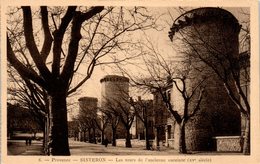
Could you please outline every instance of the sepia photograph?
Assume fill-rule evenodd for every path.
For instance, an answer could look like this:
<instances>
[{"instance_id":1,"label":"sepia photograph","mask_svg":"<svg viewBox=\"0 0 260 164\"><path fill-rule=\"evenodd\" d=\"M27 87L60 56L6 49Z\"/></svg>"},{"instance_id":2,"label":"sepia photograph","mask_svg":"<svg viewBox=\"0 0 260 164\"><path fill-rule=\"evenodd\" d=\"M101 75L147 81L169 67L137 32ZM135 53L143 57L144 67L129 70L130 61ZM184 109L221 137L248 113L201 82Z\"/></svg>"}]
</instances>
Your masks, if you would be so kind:
<instances>
[{"instance_id":1,"label":"sepia photograph","mask_svg":"<svg viewBox=\"0 0 260 164\"><path fill-rule=\"evenodd\" d=\"M117 3L67 5L23 4L4 5L1 10L2 47L1 58L6 61L1 63L5 68L1 75L2 88L6 93L2 95L2 121L2 146L6 154L1 153L4 160L31 159L36 163L70 163L179 163L217 163L218 158L227 159L228 163L238 162L257 163L260 159L255 157L260 155L259 144L260 140L259 101L259 66L258 37L252 35L259 31L258 24L255 20L256 15L252 6L257 0L253 3L232 5L221 4L217 5L195 5L179 3L172 5L152 5L147 3L128 5Z\"/></svg>"}]
</instances>

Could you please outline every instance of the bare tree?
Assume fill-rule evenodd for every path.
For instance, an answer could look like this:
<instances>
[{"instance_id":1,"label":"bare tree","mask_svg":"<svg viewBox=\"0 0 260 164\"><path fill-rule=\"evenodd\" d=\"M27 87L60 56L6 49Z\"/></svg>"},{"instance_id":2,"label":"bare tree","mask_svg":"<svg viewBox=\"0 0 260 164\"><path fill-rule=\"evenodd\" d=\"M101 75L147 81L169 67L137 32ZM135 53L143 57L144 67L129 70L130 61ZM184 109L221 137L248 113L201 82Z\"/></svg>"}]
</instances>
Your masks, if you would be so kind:
<instances>
[{"instance_id":1,"label":"bare tree","mask_svg":"<svg viewBox=\"0 0 260 164\"><path fill-rule=\"evenodd\" d=\"M95 98L84 99L84 97L79 99L79 106L80 108L78 116L79 124L84 134L84 142L86 141L86 137L85 134L87 129L89 133L89 137L88 138L91 143L93 142L96 143L96 134L97 123L96 125L97 119L97 110L98 112L97 105L97 99ZM90 100L90 102L87 101Z\"/></svg>"},{"instance_id":2,"label":"bare tree","mask_svg":"<svg viewBox=\"0 0 260 164\"><path fill-rule=\"evenodd\" d=\"M30 109L24 107L20 104L19 103L13 104L8 103L7 106L7 124L8 130L7 128L8 136L12 138L15 131L22 131L28 133L32 133L34 134L32 138L30 137L31 139L35 139L36 135L36 133L44 129L43 128L42 122L39 121L30 110Z\"/></svg>"},{"instance_id":3,"label":"bare tree","mask_svg":"<svg viewBox=\"0 0 260 164\"><path fill-rule=\"evenodd\" d=\"M249 70L250 48L250 40L249 25L245 23L246 26L242 26L242 34L240 38L240 43L238 36L241 29L241 26L236 18L232 14L225 10L221 9L216 9L210 16L204 13L204 15L196 13L199 9L203 10L203 8L196 9L186 12L175 20L169 34L170 38L174 40L174 41L179 40L186 50L183 53L200 61L213 71L222 82L229 96L242 114L246 119L246 125L243 150L243 154L248 154L250 149L250 107L249 98L241 83L241 70L245 68ZM244 72L246 76L244 79L249 83L250 79L248 72ZM239 54L239 46L241 50L247 50ZM219 16L215 17L211 15L218 14ZM183 27L189 27L185 29L185 31ZM247 21L248 23L249 17Z\"/></svg>"},{"instance_id":4,"label":"bare tree","mask_svg":"<svg viewBox=\"0 0 260 164\"><path fill-rule=\"evenodd\" d=\"M109 120L108 125L110 125L112 130L112 146L116 146L117 126L118 128L120 118L119 117L117 114L116 110L114 106L112 104L108 103L105 109L102 110L102 112L108 120Z\"/></svg>"},{"instance_id":5,"label":"bare tree","mask_svg":"<svg viewBox=\"0 0 260 164\"><path fill-rule=\"evenodd\" d=\"M109 123L110 117L109 118L105 111L99 108L100 110L98 114L97 115L96 119L94 119L96 126L101 132L101 143L104 144L105 135L105 131Z\"/></svg>"},{"instance_id":6,"label":"bare tree","mask_svg":"<svg viewBox=\"0 0 260 164\"><path fill-rule=\"evenodd\" d=\"M140 96L140 99L136 100L136 101L131 98L129 102L131 106L135 111L135 116L140 119L143 124L145 129L145 133L146 149L149 150L151 149L151 146L149 140L153 138L150 137L149 130L149 118L154 117L153 111L152 100L142 100Z\"/></svg>"},{"instance_id":7,"label":"bare tree","mask_svg":"<svg viewBox=\"0 0 260 164\"><path fill-rule=\"evenodd\" d=\"M78 141L79 139L79 127L80 129L79 123L79 119L78 121L77 117L74 116L74 118L73 116L71 122L70 120L68 124L69 136L74 138L75 141Z\"/></svg>"},{"instance_id":8,"label":"bare tree","mask_svg":"<svg viewBox=\"0 0 260 164\"><path fill-rule=\"evenodd\" d=\"M118 100L112 99L108 100L107 101L107 106L109 110L113 112L114 115L118 117L120 122L121 122L125 129L125 139L126 139L125 143L125 147L132 147L131 142L131 138L130 129L132 125L134 119L135 113L133 109L131 109L130 105L125 102L124 100ZM124 97L123 95L122 97Z\"/></svg>"},{"instance_id":9,"label":"bare tree","mask_svg":"<svg viewBox=\"0 0 260 164\"><path fill-rule=\"evenodd\" d=\"M139 82L135 82L138 86L142 85L142 88L147 87L147 89L151 90L154 92L160 93L159 94L167 109L171 114L174 118L180 129L179 148L179 152L182 153L187 153L186 147L185 134L185 125L190 118L191 118L199 111L200 107L200 103L202 99L204 89L202 83L203 85L204 80L197 84L197 86L193 88L190 92L190 88L188 86L188 77L185 76L181 78L173 78L174 86L178 91L181 95L184 101L184 103L182 109L175 109L170 98L167 94L167 90L168 86L163 86L161 85L163 81L162 79L153 79L154 81L149 80L141 83ZM194 99L197 99L195 106L193 103ZM157 84L151 84L151 82L154 82L155 80ZM181 82L181 84L178 83Z\"/></svg>"},{"instance_id":10,"label":"bare tree","mask_svg":"<svg viewBox=\"0 0 260 164\"><path fill-rule=\"evenodd\" d=\"M88 132L88 140L91 144L92 142L96 143L96 136L95 132L96 126L96 120L95 122L96 117L91 116L88 112L84 111L85 112L81 112L81 115L80 113L77 119L79 123L79 128L82 133L83 131L83 138L81 140L85 142L87 141L86 132Z\"/></svg>"},{"instance_id":11,"label":"bare tree","mask_svg":"<svg viewBox=\"0 0 260 164\"><path fill-rule=\"evenodd\" d=\"M154 27L154 20L147 13L146 9L142 7L125 8L121 7L78 7L74 6L66 7L49 7L43 6L38 10L31 9L31 7L25 6L16 8L10 7L8 12L7 35L7 58L11 65L15 68L22 78L32 81L43 88L48 93L53 119L53 125L51 135L51 155L70 155L68 140L67 114L66 97L75 91L90 78L94 70L95 66L102 64L116 63L131 58L128 53L132 44L131 40L127 39L127 35L135 31L148 29ZM85 74L79 82L75 84L73 79L74 75L80 68L85 70ZM116 53L119 49L123 55L120 59ZM111 58L104 58L108 56Z\"/></svg>"},{"instance_id":12,"label":"bare tree","mask_svg":"<svg viewBox=\"0 0 260 164\"><path fill-rule=\"evenodd\" d=\"M79 138L80 141L86 142L86 133L90 128L91 126L89 124L89 120L84 117L82 115L76 118L76 119L78 123L78 126L80 134L78 135L80 135ZM82 132L83 134L83 139L82 136ZM90 135L89 136L90 138Z\"/></svg>"},{"instance_id":13,"label":"bare tree","mask_svg":"<svg viewBox=\"0 0 260 164\"><path fill-rule=\"evenodd\" d=\"M10 102L15 102L21 104L23 107L28 109L31 113L30 117L35 117L31 119L36 120L41 127L41 129L43 132L43 145L46 155L48 152L48 147L49 125L49 106L47 94L45 90L40 87L36 84L26 79L23 80L16 72L9 67L8 71L9 79L8 89L9 97L11 97L7 100Z\"/></svg>"},{"instance_id":14,"label":"bare tree","mask_svg":"<svg viewBox=\"0 0 260 164\"><path fill-rule=\"evenodd\" d=\"M46 94L43 89L28 80L23 80L11 69L12 70L8 70L9 83L13 83L12 84L8 84L8 88L9 96L8 101L11 102L19 103L20 104L24 107L32 111L32 114L34 114L36 119L40 120L38 121L40 122L44 120L43 118L48 114L48 108L46 105L47 98ZM41 123L42 126L45 123Z\"/></svg>"},{"instance_id":15,"label":"bare tree","mask_svg":"<svg viewBox=\"0 0 260 164\"><path fill-rule=\"evenodd\" d=\"M140 77L129 74L128 72L121 67L120 70L125 74L127 74L132 81L133 85L139 88L147 91L151 93L155 93L159 95L165 106L174 118L180 128L179 149L179 153L187 153L185 141L185 126L186 122L198 112L200 108L200 104L202 99L205 86L204 83L208 76L203 76L199 79L195 78L193 72L192 74L193 65L191 65L191 59L184 57L178 58L176 61L167 59L166 56L161 55L152 43L147 39L148 43L142 45L147 48L142 50L144 66L146 70L146 74L139 75ZM167 91L175 88L181 96L183 100L183 104L179 109L175 109L172 103L172 101Z\"/></svg>"}]
</instances>

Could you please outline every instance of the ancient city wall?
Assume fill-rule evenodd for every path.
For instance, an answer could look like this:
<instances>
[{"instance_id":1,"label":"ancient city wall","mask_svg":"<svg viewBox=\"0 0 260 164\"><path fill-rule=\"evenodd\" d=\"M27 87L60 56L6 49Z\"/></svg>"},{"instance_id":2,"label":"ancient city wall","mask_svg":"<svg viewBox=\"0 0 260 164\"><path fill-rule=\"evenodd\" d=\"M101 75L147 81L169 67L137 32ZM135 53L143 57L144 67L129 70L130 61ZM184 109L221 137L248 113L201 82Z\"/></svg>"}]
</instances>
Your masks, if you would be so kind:
<instances>
[{"instance_id":1,"label":"ancient city wall","mask_svg":"<svg viewBox=\"0 0 260 164\"><path fill-rule=\"evenodd\" d=\"M117 103L127 104L126 100L127 100L129 93L129 79L126 77L115 75L107 75L100 80L101 84L101 108L105 109L112 105L112 106L116 106ZM125 130L122 124L120 123L117 129L117 138L124 138L125 136ZM112 132L111 127L107 127L105 132L105 136L111 141L112 136Z\"/></svg>"},{"instance_id":2,"label":"ancient city wall","mask_svg":"<svg viewBox=\"0 0 260 164\"><path fill-rule=\"evenodd\" d=\"M124 98L128 97L129 91L129 79L125 77L121 76L113 75L108 75L106 76L100 80L101 84L101 106L103 106L104 107L107 101L119 100Z\"/></svg>"},{"instance_id":3,"label":"ancient city wall","mask_svg":"<svg viewBox=\"0 0 260 164\"><path fill-rule=\"evenodd\" d=\"M97 105L98 99L93 97L82 97L78 99L79 103L79 112L83 112L84 111L89 113L94 114L96 115L97 109Z\"/></svg>"},{"instance_id":4,"label":"ancient city wall","mask_svg":"<svg viewBox=\"0 0 260 164\"><path fill-rule=\"evenodd\" d=\"M216 58L220 58L224 61L229 57L238 58L238 36L240 27L236 18L232 14L225 10L218 8L199 8L186 13L180 17L178 19L171 28L170 37L172 40L174 45L181 45L177 49L179 53L183 55L183 58L191 63L189 75L191 80L187 83L190 88L194 88L201 78L208 76L204 84L206 86L205 90L198 114L189 120L186 125L186 142L188 150L210 150L214 148L212 137L215 136L223 136L240 135L241 120L239 111L228 95L221 81L206 64L199 59L201 56L210 63L215 64L217 69L221 69L221 67L228 67L228 61L222 65L217 63ZM174 107L181 112L183 109L183 102L181 99L180 95L176 94L177 91L173 89L172 94ZM175 126L175 134L174 147L177 148L178 144L179 128ZM196 104L196 97L191 104L191 107Z\"/></svg>"}]
</instances>

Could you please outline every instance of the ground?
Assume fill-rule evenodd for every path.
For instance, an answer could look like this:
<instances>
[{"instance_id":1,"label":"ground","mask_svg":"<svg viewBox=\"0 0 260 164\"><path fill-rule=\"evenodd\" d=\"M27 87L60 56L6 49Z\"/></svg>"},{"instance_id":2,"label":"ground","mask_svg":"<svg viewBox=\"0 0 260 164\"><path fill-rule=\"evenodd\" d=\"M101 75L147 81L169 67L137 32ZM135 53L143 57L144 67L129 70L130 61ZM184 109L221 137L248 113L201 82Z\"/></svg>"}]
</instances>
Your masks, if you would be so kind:
<instances>
[{"instance_id":1,"label":"ground","mask_svg":"<svg viewBox=\"0 0 260 164\"><path fill-rule=\"evenodd\" d=\"M33 140L31 145L26 145L26 144L25 140L8 140L7 155L43 155L42 150L42 143L41 141L37 141Z\"/></svg>"},{"instance_id":2,"label":"ground","mask_svg":"<svg viewBox=\"0 0 260 164\"><path fill-rule=\"evenodd\" d=\"M135 156L144 155L152 156L163 155L179 155L177 151L171 148L164 147L160 147L160 150L145 150L145 147L138 146L140 147L127 148L120 146L114 147L109 144L107 148L103 145L99 144L88 143L70 140L69 141L70 147L70 151L72 156L106 156L127 155L137 155ZM32 156L39 155L43 155L42 150L42 142L33 140L31 145L26 145L26 144L24 140L8 140L8 147L7 154L12 156L13 155ZM224 153L214 152L193 152L193 154L214 155L229 155L233 154L238 155L242 153L234 153L228 152Z\"/></svg>"},{"instance_id":3,"label":"ground","mask_svg":"<svg viewBox=\"0 0 260 164\"><path fill-rule=\"evenodd\" d=\"M73 141L71 139L70 143L70 147L71 155L103 155L101 156L108 155L165 155L178 154L175 150L167 148L163 148L162 147L160 151L152 150L145 150L145 147L139 147L127 148L120 146L114 147L109 144L107 148L103 145L97 144L93 144L81 142Z\"/></svg>"},{"instance_id":4,"label":"ground","mask_svg":"<svg viewBox=\"0 0 260 164\"><path fill-rule=\"evenodd\" d=\"M89 143L81 142L70 140L70 151L72 156L78 156L91 155L91 156L95 155L99 155L104 156L109 155L163 155L178 154L175 150L167 148L163 148L162 147L160 151L152 150L147 150L146 151L144 147L139 147L127 148L120 146L114 147L109 144L108 147L103 146L105 145ZM42 143L39 141L32 141L32 145L26 145L25 141L21 140L10 140L12 141L8 141L8 155L43 155L42 151L41 153L42 147Z\"/></svg>"}]
</instances>

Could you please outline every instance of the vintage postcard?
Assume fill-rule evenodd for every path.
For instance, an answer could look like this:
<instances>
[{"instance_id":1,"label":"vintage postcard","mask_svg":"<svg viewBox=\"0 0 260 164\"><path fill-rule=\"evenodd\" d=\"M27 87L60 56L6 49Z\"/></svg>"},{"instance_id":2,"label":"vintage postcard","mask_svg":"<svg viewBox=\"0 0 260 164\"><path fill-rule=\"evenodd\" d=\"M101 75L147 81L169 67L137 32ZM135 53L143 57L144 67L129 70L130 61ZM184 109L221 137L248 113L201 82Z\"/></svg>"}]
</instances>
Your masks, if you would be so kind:
<instances>
[{"instance_id":1,"label":"vintage postcard","mask_svg":"<svg viewBox=\"0 0 260 164\"><path fill-rule=\"evenodd\" d=\"M1 162L11 164L19 162L26 163L152 163L251 163L260 163L260 125L259 94L259 29L258 4L257 0L201 1L194 0L134 1L109 0L85 1L12 1L1 0Z\"/></svg>"}]
</instances>

